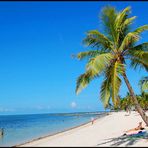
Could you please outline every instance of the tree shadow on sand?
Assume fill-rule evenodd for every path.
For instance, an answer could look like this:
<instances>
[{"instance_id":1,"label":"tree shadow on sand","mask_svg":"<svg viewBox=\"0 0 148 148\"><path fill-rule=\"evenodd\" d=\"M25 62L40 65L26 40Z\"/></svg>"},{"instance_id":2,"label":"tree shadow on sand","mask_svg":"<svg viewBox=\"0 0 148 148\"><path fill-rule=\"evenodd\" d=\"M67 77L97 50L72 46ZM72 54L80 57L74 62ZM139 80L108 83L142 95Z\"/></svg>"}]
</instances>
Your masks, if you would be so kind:
<instances>
[{"instance_id":1,"label":"tree shadow on sand","mask_svg":"<svg viewBox=\"0 0 148 148\"><path fill-rule=\"evenodd\" d=\"M108 144L113 147L122 146L120 145L125 144L125 146L131 146L137 142L142 139L144 139L148 140L148 133L140 136L134 136L136 135L130 136L122 135L122 136L115 138L104 139L107 141L105 142L100 143L96 146L104 145L102 144Z\"/></svg>"}]
</instances>

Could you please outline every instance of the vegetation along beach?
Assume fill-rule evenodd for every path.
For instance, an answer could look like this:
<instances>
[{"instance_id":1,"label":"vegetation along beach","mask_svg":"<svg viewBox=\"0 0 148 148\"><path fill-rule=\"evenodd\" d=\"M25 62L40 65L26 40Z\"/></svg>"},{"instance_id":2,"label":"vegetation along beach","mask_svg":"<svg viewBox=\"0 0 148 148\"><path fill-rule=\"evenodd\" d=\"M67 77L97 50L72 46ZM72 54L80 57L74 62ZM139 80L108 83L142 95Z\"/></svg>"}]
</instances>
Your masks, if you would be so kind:
<instances>
[{"instance_id":1,"label":"vegetation along beach","mask_svg":"<svg viewBox=\"0 0 148 148\"><path fill-rule=\"evenodd\" d=\"M148 77L147 73L148 69L148 22L147 18L148 10L148 3L139 1L133 2L98 1L90 2L40 2L0 2L0 28L1 32L0 41L0 65L1 69L0 78L0 96L1 100L0 107L0 147L66 147L70 146L77 147L100 147L104 146L113 147L148 147Z\"/></svg>"}]
</instances>

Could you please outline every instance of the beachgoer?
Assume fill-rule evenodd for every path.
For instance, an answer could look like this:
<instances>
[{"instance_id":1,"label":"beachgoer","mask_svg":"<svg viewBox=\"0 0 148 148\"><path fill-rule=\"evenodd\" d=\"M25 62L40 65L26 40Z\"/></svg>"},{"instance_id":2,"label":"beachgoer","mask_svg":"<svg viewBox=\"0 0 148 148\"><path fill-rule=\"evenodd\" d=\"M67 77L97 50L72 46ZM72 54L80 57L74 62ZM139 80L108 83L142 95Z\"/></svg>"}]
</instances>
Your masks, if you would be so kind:
<instances>
[{"instance_id":1,"label":"beachgoer","mask_svg":"<svg viewBox=\"0 0 148 148\"><path fill-rule=\"evenodd\" d=\"M131 110L129 106L126 106L125 109L127 113L125 116L129 116L131 114Z\"/></svg>"},{"instance_id":2,"label":"beachgoer","mask_svg":"<svg viewBox=\"0 0 148 148\"><path fill-rule=\"evenodd\" d=\"M126 132L130 131L141 130L145 129L144 128L143 126L142 128L142 122L139 122L139 125L135 128L129 130Z\"/></svg>"},{"instance_id":3,"label":"beachgoer","mask_svg":"<svg viewBox=\"0 0 148 148\"><path fill-rule=\"evenodd\" d=\"M91 120L93 126L93 124L95 119L92 117Z\"/></svg>"},{"instance_id":4,"label":"beachgoer","mask_svg":"<svg viewBox=\"0 0 148 148\"><path fill-rule=\"evenodd\" d=\"M146 128L142 127L142 122L139 122L139 124L136 128L130 129L124 132L126 133L124 135L132 134L133 133L137 132L138 133L144 129Z\"/></svg>"}]
</instances>

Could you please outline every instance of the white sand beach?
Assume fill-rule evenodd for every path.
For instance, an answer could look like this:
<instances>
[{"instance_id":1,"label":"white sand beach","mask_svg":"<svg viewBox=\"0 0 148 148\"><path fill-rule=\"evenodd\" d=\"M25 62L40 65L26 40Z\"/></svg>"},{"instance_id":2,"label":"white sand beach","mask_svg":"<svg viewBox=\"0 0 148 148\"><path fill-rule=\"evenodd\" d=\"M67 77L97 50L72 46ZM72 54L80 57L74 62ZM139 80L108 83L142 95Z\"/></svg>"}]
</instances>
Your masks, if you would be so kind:
<instances>
[{"instance_id":1,"label":"white sand beach","mask_svg":"<svg viewBox=\"0 0 148 148\"><path fill-rule=\"evenodd\" d=\"M127 113L125 112L114 112L108 113L110 114L106 116L96 120L93 125L90 123L58 134L51 136L46 137L36 140L27 143L19 146L32 147L38 147L36 146L42 147L40 146L47 147L45 146L52 147L56 147L54 146L63 147L73 146L76 147L80 146L81 147L83 146L88 147L93 146L91 147L108 146L113 146L117 147L126 146L137 146L142 147L140 146L147 147L148 145L148 139L136 138L129 138L122 136L126 130L136 127L137 127L139 122L142 121L144 127L146 126L137 112L132 111L130 115L126 117Z\"/></svg>"}]
</instances>

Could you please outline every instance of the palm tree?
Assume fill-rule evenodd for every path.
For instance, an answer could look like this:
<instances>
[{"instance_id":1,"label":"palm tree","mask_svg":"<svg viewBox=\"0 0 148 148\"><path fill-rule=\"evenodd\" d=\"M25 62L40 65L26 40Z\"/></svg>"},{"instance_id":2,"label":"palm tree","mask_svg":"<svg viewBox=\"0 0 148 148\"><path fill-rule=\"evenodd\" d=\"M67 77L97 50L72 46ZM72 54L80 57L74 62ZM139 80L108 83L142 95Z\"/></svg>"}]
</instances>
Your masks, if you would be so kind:
<instances>
[{"instance_id":1,"label":"palm tree","mask_svg":"<svg viewBox=\"0 0 148 148\"><path fill-rule=\"evenodd\" d=\"M123 110L124 108L124 110L129 109L130 111L133 106L133 102L129 93L127 91L127 93L125 97L121 99L120 107L122 108L119 108Z\"/></svg>"},{"instance_id":2,"label":"palm tree","mask_svg":"<svg viewBox=\"0 0 148 148\"><path fill-rule=\"evenodd\" d=\"M92 30L87 32L86 37L83 41L83 43L92 49L87 51L78 53L77 56L78 60L86 59L88 60L85 73L81 74L77 79L76 92L77 94L91 82L92 80L101 76L105 76L101 86L100 97L103 103L105 108L106 108L111 100L115 107L117 103L117 98L119 91L121 83L121 76L123 77L135 106L136 109L139 113L146 124L148 125L148 118L143 110L140 106L129 81L126 74L126 65L127 61L130 62L131 67L135 69L138 67L145 68L143 69L148 70L148 42L143 43L136 46L136 42L139 41L140 35L143 31L148 30L148 25L141 26L134 30L130 32L130 27L133 21L137 17L129 17L131 9L130 7L126 7L123 11L117 12L114 7L108 6L102 10L101 16L101 20L104 28L100 30L105 31L102 33L97 30Z\"/></svg>"}]
</instances>

